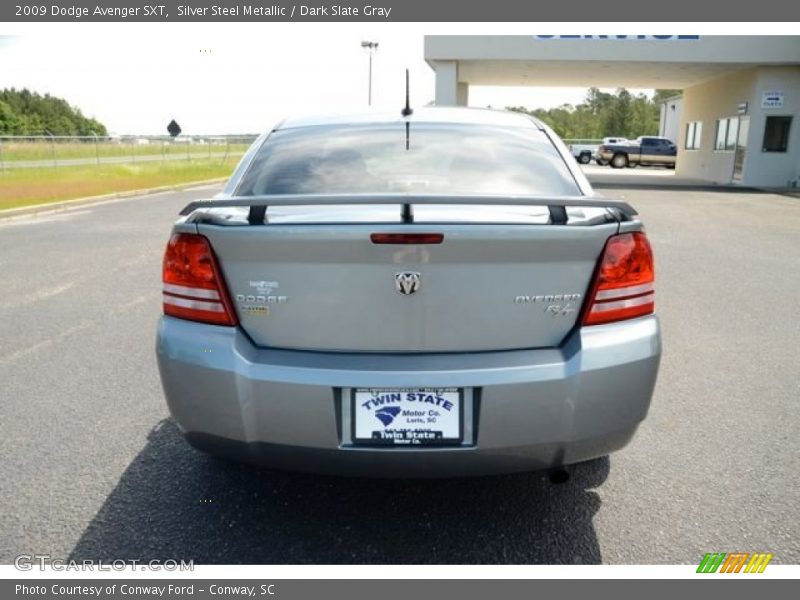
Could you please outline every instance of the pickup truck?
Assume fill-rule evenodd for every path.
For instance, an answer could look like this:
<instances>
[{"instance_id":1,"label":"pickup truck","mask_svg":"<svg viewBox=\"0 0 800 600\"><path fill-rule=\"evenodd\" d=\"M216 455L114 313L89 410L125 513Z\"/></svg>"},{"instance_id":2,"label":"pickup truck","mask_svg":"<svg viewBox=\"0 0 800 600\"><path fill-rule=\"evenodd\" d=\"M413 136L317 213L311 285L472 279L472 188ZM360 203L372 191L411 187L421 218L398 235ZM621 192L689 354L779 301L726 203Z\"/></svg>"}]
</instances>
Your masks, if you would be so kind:
<instances>
[{"instance_id":1,"label":"pickup truck","mask_svg":"<svg viewBox=\"0 0 800 600\"><path fill-rule=\"evenodd\" d=\"M574 158L581 164L589 164L598 151L599 145L597 144L570 144L569 149Z\"/></svg>"},{"instance_id":2,"label":"pickup truck","mask_svg":"<svg viewBox=\"0 0 800 600\"><path fill-rule=\"evenodd\" d=\"M607 164L607 162L602 162L598 154L599 149L601 145L618 144L627 144L631 143L626 138L616 137L604 137L601 144L570 144L569 147L571 153L580 164L589 164L593 158L599 164Z\"/></svg>"},{"instance_id":3,"label":"pickup truck","mask_svg":"<svg viewBox=\"0 0 800 600\"><path fill-rule=\"evenodd\" d=\"M630 145L632 142L626 138L618 137L604 137L601 144L594 148L592 157L597 165L604 166L608 165L608 161L603 160L599 155L599 149L604 146L613 145Z\"/></svg>"},{"instance_id":4,"label":"pickup truck","mask_svg":"<svg viewBox=\"0 0 800 600\"><path fill-rule=\"evenodd\" d=\"M600 160L605 161L615 168L632 167L638 165L659 165L674 168L676 160L677 148L672 141L664 137L648 136L640 136L636 141L623 144L603 144L598 149L598 156Z\"/></svg>"}]
</instances>

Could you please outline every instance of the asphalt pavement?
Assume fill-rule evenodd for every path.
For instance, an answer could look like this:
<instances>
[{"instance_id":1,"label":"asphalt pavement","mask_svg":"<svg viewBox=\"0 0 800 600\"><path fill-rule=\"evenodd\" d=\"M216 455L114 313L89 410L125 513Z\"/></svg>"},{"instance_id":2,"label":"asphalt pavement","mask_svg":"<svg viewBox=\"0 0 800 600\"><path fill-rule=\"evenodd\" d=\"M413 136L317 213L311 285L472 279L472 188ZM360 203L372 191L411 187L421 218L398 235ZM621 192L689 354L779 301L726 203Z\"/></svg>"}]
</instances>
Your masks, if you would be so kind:
<instances>
[{"instance_id":1,"label":"asphalt pavement","mask_svg":"<svg viewBox=\"0 0 800 600\"><path fill-rule=\"evenodd\" d=\"M277 472L218 461L189 448L167 416L154 358L154 332L160 309L160 260L172 221L186 202L213 194L214 190L172 192L81 207L66 212L0 221L0 519L0 563L10 563L17 554L48 554L57 559L192 559L200 563L698 563L706 551L772 552L776 563L800 563L800 375L800 200L765 193L636 189L603 191L631 202L644 218L657 260L657 308L663 323L664 356L651 412L631 445L610 457L572 468L568 483L554 484L542 473L462 480L420 481L355 480Z\"/></svg>"}]
</instances>

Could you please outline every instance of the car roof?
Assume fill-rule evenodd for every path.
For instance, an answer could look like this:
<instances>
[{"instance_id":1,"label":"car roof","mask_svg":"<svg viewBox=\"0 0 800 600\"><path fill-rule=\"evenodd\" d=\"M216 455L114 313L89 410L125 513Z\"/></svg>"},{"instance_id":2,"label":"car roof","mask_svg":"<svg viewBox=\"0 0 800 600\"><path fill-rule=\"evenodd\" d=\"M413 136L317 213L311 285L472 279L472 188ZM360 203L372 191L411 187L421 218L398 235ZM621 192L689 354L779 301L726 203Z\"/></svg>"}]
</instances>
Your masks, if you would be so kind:
<instances>
[{"instance_id":1,"label":"car roof","mask_svg":"<svg viewBox=\"0 0 800 600\"><path fill-rule=\"evenodd\" d=\"M535 118L527 114L503 110L472 108L434 107L421 107L413 109L411 116L404 117L399 109L392 112L373 110L352 114L342 114L323 116L289 117L276 126L272 130L280 130L304 127L313 127L335 125L357 125L402 123L406 122L487 125L517 127L528 127L543 129L542 124Z\"/></svg>"}]
</instances>

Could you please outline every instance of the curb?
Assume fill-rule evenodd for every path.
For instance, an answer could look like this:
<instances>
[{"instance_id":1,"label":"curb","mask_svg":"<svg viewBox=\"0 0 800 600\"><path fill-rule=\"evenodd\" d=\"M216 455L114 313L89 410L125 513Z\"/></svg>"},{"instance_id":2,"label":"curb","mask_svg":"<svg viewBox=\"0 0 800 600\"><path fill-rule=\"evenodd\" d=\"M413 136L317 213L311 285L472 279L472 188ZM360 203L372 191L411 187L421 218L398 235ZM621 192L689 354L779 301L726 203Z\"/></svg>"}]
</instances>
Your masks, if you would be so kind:
<instances>
[{"instance_id":1,"label":"curb","mask_svg":"<svg viewBox=\"0 0 800 600\"><path fill-rule=\"evenodd\" d=\"M34 205L8 209L0 210L0 220L33 215L42 215L66 211L72 208L89 205L115 199L121 199L143 195L149 195L171 191L183 191L198 187L226 181L227 177L148 188L123 191L101 195Z\"/></svg>"}]
</instances>

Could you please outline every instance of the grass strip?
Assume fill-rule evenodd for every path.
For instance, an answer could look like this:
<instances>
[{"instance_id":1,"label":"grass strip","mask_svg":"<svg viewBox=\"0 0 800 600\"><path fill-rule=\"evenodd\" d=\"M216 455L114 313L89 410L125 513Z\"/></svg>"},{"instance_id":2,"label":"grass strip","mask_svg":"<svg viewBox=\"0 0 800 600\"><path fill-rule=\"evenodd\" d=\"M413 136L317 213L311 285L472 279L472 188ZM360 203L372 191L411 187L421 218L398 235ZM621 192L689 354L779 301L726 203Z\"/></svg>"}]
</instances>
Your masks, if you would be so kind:
<instances>
[{"instance_id":1,"label":"grass strip","mask_svg":"<svg viewBox=\"0 0 800 600\"><path fill-rule=\"evenodd\" d=\"M240 157L232 157L224 161L220 159L195 159L184 161L151 162L136 164L122 164L33 169L14 169L0 172L0 210L106 194L171 185L176 185L229 176Z\"/></svg>"}]
</instances>

